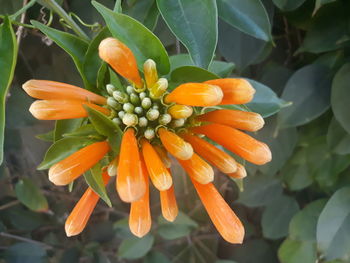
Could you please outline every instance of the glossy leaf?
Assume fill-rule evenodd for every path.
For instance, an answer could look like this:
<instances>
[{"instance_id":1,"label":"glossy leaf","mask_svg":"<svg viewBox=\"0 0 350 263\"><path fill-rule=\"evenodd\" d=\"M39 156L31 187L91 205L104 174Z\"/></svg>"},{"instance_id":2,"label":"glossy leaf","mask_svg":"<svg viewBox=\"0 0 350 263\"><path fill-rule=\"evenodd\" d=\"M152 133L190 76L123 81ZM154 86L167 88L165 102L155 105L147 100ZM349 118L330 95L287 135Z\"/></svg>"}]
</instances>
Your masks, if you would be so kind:
<instances>
[{"instance_id":1,"label":"glossy leaf","mask_svg":"<svg viewBox=\"0 0 350 263\"><path fill-rule=\"evenodd\" d=\"M303 241L288 239L286 239L282 244L279 249L278 252L278 256L280 260L281 263L298 263L302 261L304 263L313 263L317 262L317 255L316 244L313 242L307 241Z\"/></svg>"},{"instance_id":2,"label":"glossy leaf","mask_svg":"<svg viewBox=\"0 0 350 263\"><path fill-rule=\"evenodd\" d=\"M59 46L67 52L72 58L75 64L78 71L83 79L84 83L88 88L88 82L84 73L83 67L84 59L85 54L88 48L88 43L76 36L65 32L54 29L45 25L34 20L31 20L31 23Z\"/></svg>"},{"instance_id":3,"label":"glossy leaf","mask_svg":"<svg viewBox=\"0 0 350 263\"><path fill-rule=\"evenodd\" d=\"M274 4L280 9L284 11L291 11L298 8L299 7L307 0L273 0Z\"/></svg>"},{"instance_id":4,"label":"glossy leaf","mask_svg":"<svg viewBox=\"0 0 350 263\"><path fill-rule=\"evenodd\" d=\"M327 143L332 152L343 155L346 154L350 154L350 135L340 124L335 118L333 118L329 126L327 136Z\"/></svg>"},{"instance_id":5,"label":"glossy leaf","mask_svg":"<svg viewBox=\"0 0 350 263\"><path fill-rule=\"evenodd\" d=\"M281 97L287 102L291 103L291 105L281 110L278 116L280 126L285 127L293 127L305 124L318 117L328 109L330 104L329 97L330 97L331 79L331 74L328 68L324 66L316 64L312 64L304 67L295 72L288 81Z\"/></svg>"},{"instance_id":6,"label":"glossy leaf","mask_svg":"<svg viewBox=\"0 0 350 263\"><path fill-rule=\"evenodd\" d=\"M0 164L2 163L3 159L4 131L5 133L5 107L6 97L8 90L13 78L17 57L17 44L14 32L12 26L8 17L5 17L3 22L0 26Z\"/></svg>"},{"instance_id":7,"label":"glossy leaf","mask_svg":"<svg viewBox=\"0 0 350 263\"><path fill-rule=\"evenodd\" d=\"M198 67L192 66L183 66L177 68L171 72L171 81L176 83L197 82L203 82L208 80L220 78L220 77L204 69Z\"/></svg>"},{"instance_id":8,"label":"glossy leaf","mask_svg":"<svg viewBox=\"0 0 350 263\"><path fill-rule=\"evenodd\" d=\"M347 132L350 133L350 113L349 109L350 97L349 89L350 77L350 63L347 63L339 70L333 80L331 96L331 103L333 112L336 119Z\"/></svg>"},{"instance_id":9,"label":"glossy leaf","mask_svg":"<svg viewBox=\"0 0 350 263\"><path fill-rule=\"evenodd\" d=\"M270 21L264 6L260 0L247 0L243 1L237 0L218 0L217 2L219 14L221 18L232 26L236 28L245 33L265 41L269 41L272 39L271 34L271 28Z\"/></svg>"},{"instance_id":10,"label":"glossy leaf","mask_svg":"<svg viewBox=\"0 0 350 263\"><path fill-rule=\"evenodd\" d=\"M37 211L44 211L48 210L48 203L46 198L42 193L38 187L28 178L23 178L16 183L15 190L16 195L19 201L27 207L32 210Z\"/></svg>"},{"instance_id":11,"label":"glossy leaf","mask_svg":"<svg viewBox=\"0 0 350 263\"><path fill-rule=\"evenodd\" d=\"M112 206L111 202L107 194L105 185L104 184L102 176L102 168L99 162L97 164L84 174L85 181L86 181L90 188L106 202L109 207L113 207Z\"/></svg>"},{"instance_id":12,"label":"glossy leaf","mask_svg":"<svg viewBox=\"0 0 350 263\"><path fill-rule=\"evenodd\" d=\"M69 133L77 129L81 126L84 119L78 118L80 119L72 119L60 120L56 121L54 132L54 141L56 141L62 138L64 134Z\"/></svg>"},{"instance_id":13,"label":"glossy leaf","mask_svg":"<svg viewBox=\"0 0 350 263\"><path fill-rule=\"evenodd\" d=\"M215 1L211 0L194 0L190 1L184 0L157 0L157 4L161 14L170 29L174 34L184 45L188 50L195 65L207 69L213 57L216 47L218 34L217 31L217 9Z\"/></svg>"},{"instance_id":14,"label":"glossy leaf","mask_svg":"<svg viewBox=\"0 0 350 263\"><path fill-rule=\"evenodd\" d=\"M67 137L69 138L64 138L57 141L53 144L50 147L46 153L44 159L41 164L37 167L37 169L42 170L50 168L51 166L60 161L66 158L72 154L80 149L93 143L97 141L86 137Z\"/></svg>"},{"instance_id":15,"label":"glossy leaf","mask_svg":"<svg viewBox=\"0 0 350 263\"><path fill-rule=\"evenodd\" d=\"M125 44L131 49L135 56L140 70L142 70L144 62L148 59L152 59L157 63L157 67L161 74L167 74L170 69L169 59L166 51L159 39L148 29L139 22L128 16L119 13L115 13L111 10L107 8L95 1L91 2L103 17L113 37L117 38ZM144 46L146 42L148 46Z\"/></svg>"},{"instance_id":16,"label":"glossy leaf","mask_svg":"<svg viewBox=\"0 0 350 263\"><path fill-rule=\"evenodd\" d=\"M154 242L154 238L153 236L149 234L141 238L134 237L126 239L123 240L119 247L117 255L121 258L126 259L136 259L144 257L150 250L152 247Z\"/></svg>"},{"instance_id":17,"label":"glossy leaf","mask_svg":"<svg viewBox=\"0 0 350 263\"><path fill-rule=\"evenodd\" d=\"M125 14L126 14L136 19L152 31L156 25L159 16L159 12L157 7L156 0L145 0L143 1L136 1L129 9L125 10Z\"/></svg>"}]
</instances>

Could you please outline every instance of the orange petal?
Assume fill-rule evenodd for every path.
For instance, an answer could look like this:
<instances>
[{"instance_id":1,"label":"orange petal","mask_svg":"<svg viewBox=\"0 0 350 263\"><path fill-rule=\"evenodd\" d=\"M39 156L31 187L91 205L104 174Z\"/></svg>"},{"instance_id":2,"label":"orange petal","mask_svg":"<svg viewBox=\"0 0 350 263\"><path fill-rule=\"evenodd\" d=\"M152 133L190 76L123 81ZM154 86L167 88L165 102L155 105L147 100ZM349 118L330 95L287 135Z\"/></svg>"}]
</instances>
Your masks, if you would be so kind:
<instances>
[{"instance_id":1,"label":"orange petal","mask_svg":"<svg viewBox=\"0 0 350 263\"><path fill-rule=\"evenodd\" d=\"M109 144L105 141L101 142L97 142L87 146L74 153L65 159L59 162L52 166L49 170L49 180L56 185L67 185L92 167L106 155L110 149Z\"/></svg>"},{"instance_id":2,"label":"orange petal","mask_svg":"<svg viewBox=\"0 0 350 263\"><path fill-rule=\"evenodd\" d=\"M252 112L248 112L237 110L232 110L225 109L221 110L217 110L211 111L197 117L196 119L200 121L217 123L233 127L234 128L250 131L257 131L264 126L264 120L260 114Z\"/></svg>"},{"instance_id":3,"label":"orange petal","mask_svg":"<svg viewBox=\"0 0 350 263\"><path fill-rule=\"evenodd\" d=\"M178 214L178 208L174 191L174 186L171 186L168 190L162 191L160 191L160 197L162 214L164 218L168 221L173 222L176 218Z\"/></svg>"},{"instance_id":4,"label":"orange petal","mask_svg":"<svg viewBox=\"0 0 350 263\"><path fill-rule=\"evenodd\" d=\"M185 161L179 160L178 160L181 165L184 169L190 176L193 179L202 184L206 184L212 182L214 179L214 172L211 166L207 163L195 153L194 153L191 159Z\"/></svg>"},{"instance_id":5,"label":"orange petal","mask_svg":"<svg viewBox=\"0 0 350 263\"><path fill-rule=\"evenodd\" d=\"M124 133L121 144L121 150L120 150L116 187L117 191L121 199L125 202L133 202L139 200L144 194L146 190L146 186L144 178L143 178L139 151L136 138L134 129L130 128Z\"/></svg>"},{"instance_id":6,"label":"orange petal","mask_svg":"<svg viewBox=\"0 0 350 263\"><path fill-rule=\"evenodd\" d=\"M231 173L235 172L237 168L236 161L228 154L206 141L196 136L195 136L188 134L184 134L183 136L185 140L189 142L191 144L195 151L197 153L205 159L215 166L221 171L224 173Z\"/></svg>"},{"instance_id":7,"label":"orange petal","mask_svg":"<svg viewBox=\"0 0 350 263\"><path fill-rule=\"evenodd\" d=\"M155 145L154 148L158 154L158 155L161 159L166 168L170 168L171 166L171 161L165 149L161 146Z\"/></svg>"},{"instance_id":8,"label":"orange petal","mask_svg":"<svg viewBox=\"0 0 350 263\"><path fill-rule=\"evenodd\" d=\"M223 93L219 86L211 85L200 83L187 83L179 86L173 90L170 94L166 96L165 101L167 103L175 102L176 103L193 106L214 106L220 104L223 97Z\"/></svg>"},{"instance_id":9,"label":"orange petal","mask_svg":"<svg viewBox=\"0 0 350 263\"><path fill-rule=\"evenodd\" d=\"M225 201L212 183L206 184L201 184L192 179L192 182L206 210L214 225L222 237L228 242L235 244L242 244L244 236L245 233L244 228L240 220Z\"/></svg>"},{"instance_id":10,"label":"orange petal","mask_svg":"<svg viewBox=\"0 0 350 263\"><path fill-rule=\"evenodd\" d=\"M269 148L266 144L261 142L246 134L238 130L224 125L218 124L211 124L202 126L191 128L192 132L203 134L219 144L250 162L258 165L262 165L270 161L272 157L271 152Z\"/></svg>"},{"instance_id":11,"label":"orange petal","mask_svg":"<svg viewBox=\"0 0 350 263\"><path fill-rule=\"evenodd\" d=\"M244 166L238 163L237 164L237 171L233 173L228 173L228 176L233 177L231 178L241 179L247 176L247 174L246 170Z\"/></svg>"},{"instance_id":12,"label":"orange petal","mask_svg":"<svg viewBox=\"0 0 350 263\"><path fill-rule=\"evenodd\" d=\"M89 103L76 100L40 100L33 102L29 110L34 117L41 120L53 120L70 119L86 117L89 116L83 106L86 105L99 111L105 114L105 115L109 115L110 111L107 109L92 103Z\"/></svg>"},{"instance_id":13,"label":"orange petal","mask_svg":"<svg viewBox=\"0 0 350 263\"><path fill-rule=\"evenodd\" d=\"M174 133L169 131L164 128L161 128L157 130L161 141L166 150L177 158L181 160L187 160L191 158L193 154L193 150L192 146L177 135Z\"/></svg>"},{"instance_id":14,"label":"orange petal","mask_svg":"<svg viewBox=\"0 0 350 263\"><path fill-rule=\"evenodd\" d=\"M219 87L221 88L224 95L220 105L233 104L244 104L250 102L253 98L255 91L255 90L247 80L238 78L227 78L223 79L218 79L210 80L203 83L220 86Z\"/></svg>"},{"instance_id":15,"label":"orange petal","mask_svg":"<svg viewBox=\"0 0 350 263\"><path fill-rule=\"evenodd\" d=\"M170 174L159 156L156 151L152 146L147 140L142 140L141 142L143 157L150 177L153 184L157 189L161 191L166 190L170 188L172 184L172 178Z\"/></svg>"},{"instance_id":16,"label":"orange petal","mask_svg":"<svg viewBox=\"0 0 350 263\"><path fill-rule=\"evenodd\" d=\"M184 105L175 104L170 107L169 106L168 112L173 118L178 119L187 118L191 116L193 112L193 111L192 107Z\"/></svg>"},{"instance_id":17,"label":"orange petal","mask_svg":"<svg viewBox=\"0 0 350 263\"><path fill-rule=\"evenodd\" d=\"M143 160L141 160L142 166L142 173L145 181L145 185L146 189L144 195L140 199L136 201L131 203L131 206L129 220L129 227L132 233L138 237L142 237L146 235L150 231L151 227L151 217L149 199L149 190L148 175L146 167Z\"/></svg>"},{"instance_id":18,"label":"orange petal","mask_svg":"<svg viewBox=\"0 0 350 263\"><path fill-rule=\"evenodd\" d=\"M106 38L100 43L99 48L99 54L100 58L106 62L119 74L125 78L132 82L139 88L141 88L143 84L139 73L136 60L131 50L124 44L118 40L114 38Z\"/></svg>"},{"instance_id":19,"label":"orange petal","mask_svg":"<svg viewBox=\"0 0 350 263\"><path fill-rule=\"evenodd\" d=\"M66 220L65 225L65 232L68 237L77 235L81 233L84 229L100 197L89 187L84 194L75 206L69 216ZM106 172L102 174L105 186L107 184L110 178Z\"/></svg>"},{"instance_id":20,"label":"orange petal","mask_svg":"<svg viewBox=\"0 0 350 263\"><path fill-rule=\"evenodd\" d=\"M46 100L81 100L103 105L106 104L106 98L103 97L91 92L81 88L71 85L64 83L52 81L44 80L36 80L32 79L34 80L30 80L23 84L23 88L28 95L34 98Z\"/></svg>"}]
</instances>

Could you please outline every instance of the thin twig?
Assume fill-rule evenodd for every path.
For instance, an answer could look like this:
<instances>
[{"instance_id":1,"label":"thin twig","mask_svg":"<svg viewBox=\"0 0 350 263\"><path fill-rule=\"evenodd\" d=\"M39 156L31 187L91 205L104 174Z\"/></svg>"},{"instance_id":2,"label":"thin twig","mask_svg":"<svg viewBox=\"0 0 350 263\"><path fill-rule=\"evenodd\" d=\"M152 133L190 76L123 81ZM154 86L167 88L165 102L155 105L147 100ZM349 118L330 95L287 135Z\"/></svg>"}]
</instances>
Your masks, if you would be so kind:
<instances>
[{"instance_id":1,"label":"thin twig","mask_svg":"<svg viewBox=\"0 0 350 263\"><path fill-rule=\"evenodd\" d=\"M26 11L29 7L35 3L35 1L30 1L29 4L32 4L28 7L27 0L24 0L23 2L23 6L21 10L19 10L20 12L23 8L23 13L21 13L21 17L20 22L22 24L24 24L25 19L26 15ZM19 48L20 44L24 31L24 27L22 26L23 25L19 26L16 33L17 37L17 44ZM17 12L12 16L16 17L18 12ZM27 8L25 8L26 6Z\"/></svg>"},{"instance_id":2,"label":"thin twig","mask_svg":"<svg viewBox=\"0 0 350 263\"><path fill-rule=\"evenodd\" d=\"M16 205L20 203L18 200L13 200L15 201L12 201L1 206L0 207L0 211L3 210L4 210L11 207Z\"/></svg>"},{"instance_id":3,"label":"thin twig","mask_svg":"<svg viewBox=\"0 0 350 263\"><path fill-rule=\"evenodd\" d=\"M0 236L1 236L14 239L21 241L23 241L29 243L40 245L44 247L46 249L53 249L53 247L42 242L34 240L29 239L24 237L11 234L3 232L0 232Z\"/></svg>"},{"instance_id":4,"label":"thin twig","mask_svg":"<svg viewBox=\"0 0 350 263\"><path fill-rule=\"evenodd\" d=\"M181 53L181 48L179 40L176 38L176 53L179 54Z\"/></svg>"}]
</instances>

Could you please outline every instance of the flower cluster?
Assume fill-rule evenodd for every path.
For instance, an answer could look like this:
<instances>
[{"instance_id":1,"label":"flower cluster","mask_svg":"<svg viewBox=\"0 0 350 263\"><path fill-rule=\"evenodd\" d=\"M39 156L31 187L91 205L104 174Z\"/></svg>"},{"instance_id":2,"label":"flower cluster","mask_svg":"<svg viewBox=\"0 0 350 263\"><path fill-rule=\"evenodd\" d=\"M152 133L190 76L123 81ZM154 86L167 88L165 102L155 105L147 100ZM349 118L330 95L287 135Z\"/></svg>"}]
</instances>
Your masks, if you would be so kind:
<instances>
[{"instance_id":1,"label":"flower cluster","mask_svg":"<svg viewBox=\"0 0 350 263\"><path fill-rule=\"evenodd\" d=\"M160 194L162 216L169 221L174 221L178 212L178 208L175 196L169 154L177 160L189 176L205 208L218 231L225 240L232 243L242 243L244 236L243 225L212 183L214 179L214 173L212 165L222 172L233 178L242 178L246 176L245 168L230 155L207 141L203 135L230 151L253 164L262 165L271 160L271 153L267 145L255 139L240 130L257 131L265 124L262 117L257 113L214 107L219 105L244 104L252 100L255 90L247 80L237 78L215 79L200 83L184 83L170 91L167 78L159 78L155 62L149 58L143 65L143 78L138 70L136 59L130 49L118 40L113 38L107 38L100 43L99 52L101 59L108 63L112 69L127 81L126 87L118 87L108 84L102 96L72 85L44 80L30 80L23 85L24 90L32 97L39 99L32 104L30 111L36 118L44 120L56 120L88 117L87 108L92 108L106 116L123 131L120 147L120 152L111 158L110 152L114 142L104 139L86 146L50 167L48 179L56 185L67 185L89 170L104 158L109 158L109 165L103 168L102 178L106 185L112 176L116 176L116 190L123 201L131 204L129 223L131 232L140 238L148 233L151 227L151 218L149 200L149 178ZM92 189L88 188L67 219L65 229L68 236L77 235L83 230L100 197Z\"/></svg>"}]
</instances>

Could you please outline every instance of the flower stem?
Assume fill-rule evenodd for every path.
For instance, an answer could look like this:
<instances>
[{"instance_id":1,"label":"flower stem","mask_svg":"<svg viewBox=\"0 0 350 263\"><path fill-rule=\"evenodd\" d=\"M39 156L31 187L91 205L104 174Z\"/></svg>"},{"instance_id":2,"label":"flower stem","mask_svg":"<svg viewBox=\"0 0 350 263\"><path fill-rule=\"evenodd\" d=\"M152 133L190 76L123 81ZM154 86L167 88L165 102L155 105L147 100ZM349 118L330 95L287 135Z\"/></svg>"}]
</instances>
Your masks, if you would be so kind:
<instances>
[{"instance_id":1,"label":"flower stem","mask_svg":"<svg viewBox=\"0 0 350 263\"><path fill-rule=\"evenodd\" d=\"M74 21L64 10L55 0L43 0L44 4L45 3L66 22L77 35L85 40L89 41L89 37L86 34Z\"/></svg>"}]
</instances>

